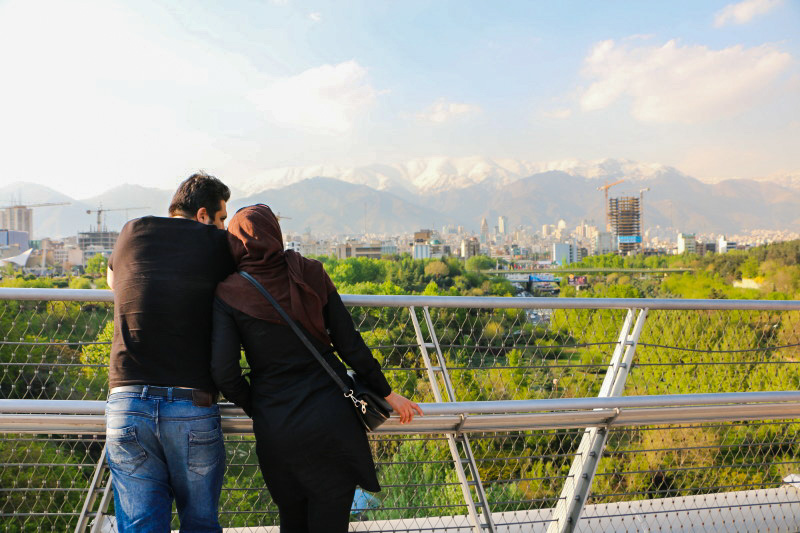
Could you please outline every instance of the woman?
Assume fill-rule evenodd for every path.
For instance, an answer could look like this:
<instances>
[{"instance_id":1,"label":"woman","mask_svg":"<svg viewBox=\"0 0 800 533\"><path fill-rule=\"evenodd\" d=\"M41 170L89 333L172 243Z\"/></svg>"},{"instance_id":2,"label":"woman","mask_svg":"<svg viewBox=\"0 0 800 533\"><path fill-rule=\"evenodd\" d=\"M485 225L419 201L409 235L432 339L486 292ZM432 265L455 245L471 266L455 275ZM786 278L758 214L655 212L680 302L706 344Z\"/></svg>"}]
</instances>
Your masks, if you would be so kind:
<instances>
[{"instance_id":1,"label":"woman","mask_svg":"<svg viewBox=\"0 0 800 533\"><path fill-rule=\"evenodd\" d=\"M351 401L344 396L324 369L266 299L242 276L234 274L218 285L214 307L212 375L221 392L253 418L257 455L265 482L279 509L281 532L344 532L348 530L349 514L356 484L371 492L380 490L367 438ZM239 269L255 277L304 331L331 367L344 379L346 369L333 350L370 385L384 396L403 423L411 422L414 411L423 414L418 405L392 391L377 362L357 331L333 284L320 263L283 249L282 235L277 219L268 206L257 205L240 209L231 220L228 228L233 255ZM249 384L240 373L240 345L244 348L251 372Z\"/></svg>"}]
</instances>

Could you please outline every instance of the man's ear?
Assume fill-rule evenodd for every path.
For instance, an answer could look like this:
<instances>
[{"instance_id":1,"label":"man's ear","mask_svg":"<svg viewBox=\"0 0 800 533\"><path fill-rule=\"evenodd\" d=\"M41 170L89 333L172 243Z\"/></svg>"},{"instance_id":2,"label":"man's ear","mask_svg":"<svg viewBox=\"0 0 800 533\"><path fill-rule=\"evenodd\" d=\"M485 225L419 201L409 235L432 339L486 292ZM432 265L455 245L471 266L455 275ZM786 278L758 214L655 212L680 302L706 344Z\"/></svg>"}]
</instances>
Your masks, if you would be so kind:
<instances>
[{"instance_id":1,"label":"man's ear","mask_svg":"<svg viewBox=\"0 0 800 533\"><path fill-rule=\"evenodd\" d=\"M204 224L209 224L211 220L205 207L201 207L197 212L195 216L195 220Z\"/></svg>"}]
</instances>

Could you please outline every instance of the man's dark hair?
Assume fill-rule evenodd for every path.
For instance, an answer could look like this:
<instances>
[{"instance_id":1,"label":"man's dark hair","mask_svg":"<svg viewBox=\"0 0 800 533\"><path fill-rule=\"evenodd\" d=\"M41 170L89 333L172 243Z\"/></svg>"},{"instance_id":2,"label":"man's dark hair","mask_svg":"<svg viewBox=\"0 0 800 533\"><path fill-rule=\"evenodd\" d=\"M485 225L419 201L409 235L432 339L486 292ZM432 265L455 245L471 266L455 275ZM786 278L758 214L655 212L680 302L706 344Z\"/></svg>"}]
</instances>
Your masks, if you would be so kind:
<instances>
[{"instance_id":1,"label":"man's dark hair","mask_svg":"<svg viewBox=\"0 0 800 533\"><path fill-rule=\"evenodd\" d=\"M170 216L181 215L195 216L200 208L205 208L212 220L220 208L221 201L228 201L230 197L230 189L218 179L203 172L199 172L192 175L181 183L173 197L169 209Z\"/></svg>"}]
</instances>

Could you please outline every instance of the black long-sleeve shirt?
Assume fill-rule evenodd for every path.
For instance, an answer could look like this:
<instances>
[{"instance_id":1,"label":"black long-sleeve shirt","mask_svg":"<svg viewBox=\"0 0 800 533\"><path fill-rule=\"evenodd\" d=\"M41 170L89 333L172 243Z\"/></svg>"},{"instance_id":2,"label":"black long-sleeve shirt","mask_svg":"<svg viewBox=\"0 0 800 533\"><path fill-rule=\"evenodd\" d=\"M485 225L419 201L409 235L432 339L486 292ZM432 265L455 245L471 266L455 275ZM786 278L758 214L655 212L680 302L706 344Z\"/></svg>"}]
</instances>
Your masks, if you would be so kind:
<instances>
[{"instance_id":1,"label":"black long-sleeve shirt","mask_svg":"<svg viewBox=\"0 0 800 533\"><path fill-rule=\"evenodd\" d=\"M278 390L289 393L299 382L307 381L313 388L318 384L334 384L332 380L294 332L286 325L262 321L234 308L217 298L214 305L211 369L214 381L226 398L239 406L252 416L253 389L259 390L272 399ZM328 297L328 303L323 309L324 318L333 346L326 345L306 332L307 336L332 368L346 382L346 369L334 354L332 349L369 384L384 396L390 395L391 388L382 373L380 365L355 329L352 319L337 292L333 291ZM243 345L250 371L250 383L243 377L240 362L240 349ZM321 374L325 376L318 379L308 379Z\"/></svg>"},{"instance_id":2,"label":"black long-sleeve shirt","mask_svg":"<svg viewBox=\"0 0 800 533\"><path fill-rule=\"evenodd\" d=\"M212 337L212 377L226 398L243 408L253 419L257 456L268 487L274 498L295 498L301 472L313 472L330 478L331 465L335 465L337 487L357 484L369 491L380 490L366 434L351 402L288 325L260 320L233 308L217 297L215 301ZM333 350L369 384L386 397L392 390L382 373L380 366L355 328L351 317L337 293L333 290L323 311L325 323L334 347L306 334L329 365L346 382L346 368ZM242 345L250 368L249 384L242 374L240 363ZM302 481L314 485L314 479Z\"/></svg>"},{"instance_id":3,"label":"black long-sleeve shirt","mask_svg":"<svg viewBox=\"0 0 800 533\"><path fill-rule=\"evenodd\" d=\"M199 388L211 392L215 390L209 369L211 337L212 307L216 285L236 270L225 231L192 220L148 216L130 221L122 229L108 264L114 275L114 334L110 358L109 375L111 387L138 384Z\"/></svg>"}]
</instances>

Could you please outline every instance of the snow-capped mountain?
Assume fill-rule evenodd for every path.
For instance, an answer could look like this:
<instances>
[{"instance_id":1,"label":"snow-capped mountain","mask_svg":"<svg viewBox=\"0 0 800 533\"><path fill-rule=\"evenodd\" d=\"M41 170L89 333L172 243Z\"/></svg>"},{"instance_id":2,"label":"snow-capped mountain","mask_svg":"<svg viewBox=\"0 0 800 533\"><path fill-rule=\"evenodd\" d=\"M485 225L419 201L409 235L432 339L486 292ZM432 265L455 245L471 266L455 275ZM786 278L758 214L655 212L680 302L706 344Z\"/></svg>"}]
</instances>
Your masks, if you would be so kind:
<instances>
[{"instance_id":1,"label":"snow-capped mountain","mask_svg":"<svg viewBox=\"0 0 800 533\"><path fill-rule=\"evenodd\" d=\"M551 171L560 171L573 176L581 176L592 179L605 180L625 178L630 181L649 179L666 174L682 174L674 168L659 164L642 163L621 159L605 159L593 161L565 160L545 162L534 162L512 159L496 159L481 157L450 158L446 157L417 158L400 164L378 164L356 167L327 166L289 167L266 170L262 175L237 185L248 194L256 194L265 190L281 188L313 177L325 177L382 190L415 194L429 194L463 189L480 183L493 189L535 174Z\"/></svg>"},{"instance_id":2,"label":"snow-capped mountain","mask_svg":"<svg viewBox=\"0 0 800 533\"><path fill-rule=\"evenodd\" d=\"M800 171L794 172L778 173L763 177L754 178L755 181L772 183L791 189L800 190Z\"/></svg>"}]
</instances>

